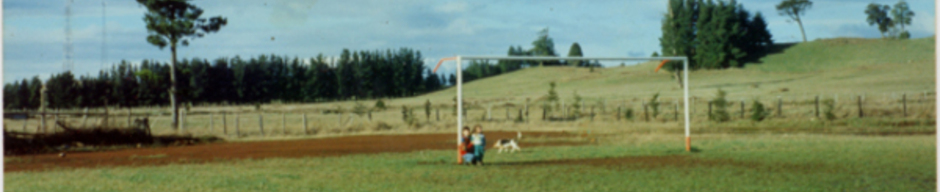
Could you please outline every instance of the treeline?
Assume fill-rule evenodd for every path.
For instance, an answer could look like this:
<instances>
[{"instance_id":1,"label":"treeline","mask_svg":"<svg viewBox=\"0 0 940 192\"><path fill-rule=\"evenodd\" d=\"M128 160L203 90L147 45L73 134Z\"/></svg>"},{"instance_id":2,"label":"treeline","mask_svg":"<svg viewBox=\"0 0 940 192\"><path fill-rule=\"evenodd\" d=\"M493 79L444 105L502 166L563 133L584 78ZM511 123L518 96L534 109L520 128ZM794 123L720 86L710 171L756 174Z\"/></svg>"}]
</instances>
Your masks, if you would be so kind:
<instances>
[{"instance_id":1,"label":"treeline","mask_svg":"<svg viewBox=\"0 0 940 192\"><path fill-rule=\"evenodd\" d=\"M301 59L270 55L263 55L245 60L239 57L229 58L219 58L212 61L197 58L180 61L177 66L177 76L180 100L184 103L198 104L211 103L228 103L232 104L265 103L273 101L290 102L312 102L342 100L358 98L378 98L411 96L441 89L446 81L426 68L419 51L403 48L398 50L372 51L350 51L344 49L339 57L332 60L320 55L304 63ZM169 104L169 64L144 59L138 66L124 60L109 70L102 71L96 76L82 76L77 78L69 72L52 75L46 83L48 108L61 108L116 106L124 107L141 106L163 106ZM30 79L4 84L4 109L35 109L40 107L40 93L43 82L37 76Z\"/></svg>"},{"instance_id":2,"label":"treeline","mask_svg":"<svg viewBox=\"0 0 940 192\"><path fill-rule=\"evenodd\" d=\"M524 68L542 66L561 66L584 67L601 67L600 62L596 61L591 62L585 61L567 61L561 60L539 61L511 60L498 60L495 64L489 61L479 60L472 60L463 72L463 81L467 82L482 78L493 76L518 70ZM538 31L538 36L532 43L533 47L527 50L520 46L510 46L507 52L507 56L516 56L523 57L527 56L536 57L559 57L555 51L553 39L549 36L547 28ZM573 43L569 52L568 57L582 57L583 54L579 44ZM448 81L451 85L456 84L456 78L452 74Z\"/></svg>"},{"instance_id":3,"label":"treeline","mask_svg":"<svg viewBox=\"0 0 940 192\"><path fill-rule=\"evenodd\" d=\"M768 49L773 43L765 21L760 11L753 16L741 5L734 0L728 1L696 0L670 0L668 10L662 23L661 52L663 56L689 56L691 69L720 69L732 67L742 67L749 61L753 61L765 55ZM681 63L672 61L668 68L673 70L681 68Z\"/></svg>"}]
</instances>

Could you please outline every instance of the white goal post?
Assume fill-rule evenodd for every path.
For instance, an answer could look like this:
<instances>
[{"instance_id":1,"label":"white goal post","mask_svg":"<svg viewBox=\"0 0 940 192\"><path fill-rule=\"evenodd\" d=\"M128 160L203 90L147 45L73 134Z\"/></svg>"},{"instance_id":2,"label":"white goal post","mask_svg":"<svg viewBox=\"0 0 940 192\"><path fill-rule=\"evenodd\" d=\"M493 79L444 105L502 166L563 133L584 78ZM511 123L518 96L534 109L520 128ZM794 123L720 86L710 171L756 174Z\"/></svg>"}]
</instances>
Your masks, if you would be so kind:
<instances>
[{"instance_id":1,"label":"white goal post","mask_svg":"<svg viewBox=\"0 0 940 192\"><path fill-rule=\"evenodd\" d=\"M440 60L434 70L435 73L444 61L453 60L456 62L457 116L457 125L456 129L458 146L461 139L461 129L463 126L463 111L462 88L462 60L508 60L531 61L557 61L561 60L568 61L576 60L595 61L605 60L610 61L665 61L669 60L674 61L683 61L683 75L682 79L683 94L684 116L685 145L686 151L691 151L689 104L688 57L537 57L515 56L458 56L446 58Z\"/></svg>"}]
</instances>

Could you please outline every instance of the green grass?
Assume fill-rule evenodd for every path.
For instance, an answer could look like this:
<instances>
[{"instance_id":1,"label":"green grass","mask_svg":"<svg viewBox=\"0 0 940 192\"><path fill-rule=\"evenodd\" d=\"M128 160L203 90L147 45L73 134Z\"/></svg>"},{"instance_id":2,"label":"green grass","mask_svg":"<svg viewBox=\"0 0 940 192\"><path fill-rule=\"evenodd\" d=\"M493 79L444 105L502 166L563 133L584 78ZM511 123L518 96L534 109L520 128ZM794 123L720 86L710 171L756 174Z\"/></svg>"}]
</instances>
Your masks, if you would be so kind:
<instances>
[{"instance_id":1,"label":"green grass","mask_svg":"<svg viewBox=\"0 0 940 192\"><path fill-rule=\"evenodd\" d=\"M936 142L934 136L897 136L887 137L796 135L743 135L709 134L694 138L696 153L683 152L681 135L665 134L624 135L606 137L597 145L564 147L525 148L524 152L515 154L497 154L493 151L487 152L487 160L491 165L483 167L453 166L453 151L427 151L320 158L246 160L223 163L65 170L29 173L8 173L4 175L5 190L12 191L449 191L464 190L499 191L936 191Z\"/></svg>"}]
</instances>

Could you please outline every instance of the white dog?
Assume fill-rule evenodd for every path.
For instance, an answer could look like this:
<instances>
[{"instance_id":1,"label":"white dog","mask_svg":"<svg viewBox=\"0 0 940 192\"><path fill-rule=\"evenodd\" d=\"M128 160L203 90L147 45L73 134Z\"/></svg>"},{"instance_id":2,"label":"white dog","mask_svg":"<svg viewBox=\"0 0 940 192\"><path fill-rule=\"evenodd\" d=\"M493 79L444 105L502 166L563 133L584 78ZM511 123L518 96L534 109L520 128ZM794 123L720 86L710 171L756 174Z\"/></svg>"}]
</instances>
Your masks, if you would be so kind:
<instances>
[{"instance_id":1,"label":"white dog","mask_svg":"<svg viewBox=\"0 0 940 192\"><path fill-rule=\"evenodd\" d=\"M500 139L494 144L494 148L498 149L498 153L502 153L504 150L508 150L511 152L519 151L520 149L517 142L518 139L521 139L521 132L517 132L517 138L515 139Z\"/></svg>"}]
</instances>

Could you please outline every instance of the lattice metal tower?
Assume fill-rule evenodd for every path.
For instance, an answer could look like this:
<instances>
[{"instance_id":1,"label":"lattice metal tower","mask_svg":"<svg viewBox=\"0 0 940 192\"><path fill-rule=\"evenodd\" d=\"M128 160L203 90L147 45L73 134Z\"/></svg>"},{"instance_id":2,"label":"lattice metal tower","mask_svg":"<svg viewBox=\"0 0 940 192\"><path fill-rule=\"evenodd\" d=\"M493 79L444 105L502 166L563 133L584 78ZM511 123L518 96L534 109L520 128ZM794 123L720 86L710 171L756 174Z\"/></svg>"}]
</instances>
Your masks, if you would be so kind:
<instances>
[{"instance_id":1,"label":"lattice metal tower","mask_svg":"<svg viewBox=\"0 0 940 192\"><path fill-rule=\"evenodd\" d=\"M73 59L72 61L73 53L71 23L72 12L71 8L73 0L66 0L65 13L66 20L65 25L65 37L64 54L65 60L63 64L63 71L71 71L73 66Z\"/></svg>"}]
</instances>

